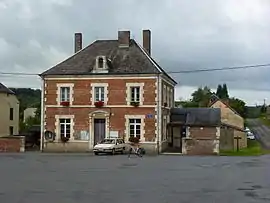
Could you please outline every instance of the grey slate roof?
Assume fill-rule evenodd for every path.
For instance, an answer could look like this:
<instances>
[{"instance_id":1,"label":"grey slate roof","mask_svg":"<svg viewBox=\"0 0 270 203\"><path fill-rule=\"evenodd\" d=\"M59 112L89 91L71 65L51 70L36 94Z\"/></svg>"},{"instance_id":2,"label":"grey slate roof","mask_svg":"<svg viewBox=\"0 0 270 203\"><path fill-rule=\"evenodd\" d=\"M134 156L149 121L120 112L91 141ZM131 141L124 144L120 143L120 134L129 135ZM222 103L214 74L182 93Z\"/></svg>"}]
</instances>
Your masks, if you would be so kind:
<instances>
[{"instance_id":1,"label":"grey slate roof","mask_svg":"<svg viewBox=\"0 0 270 203\"><path fill-rule=\"evenodd\" d=\"M154 60L148 60L150 56L144 53L139 46L135 41L136 40L130 39L130 46L127 48L119 48L118 40L98 40L94 42L88 46L72 56L66 60L60 63L48 70L42 73L41 76L52 75L90 75L95 65L96 57L99 56L106 56L109 60L108 59L109 74L134 74L138 73L145 74L149 73L152 74L159 73L159 70L155 67L158 66L161 70L165 74L176 83L170 76L169 77Z\"/></svg>"},{"instance_id":2,"label":"grey slate roof","mask_svg":"<svg viewBox=\"0 0 270 203\"><path fill-rule=\"evenodd\" d=\"M5 86L1 83L0 84L0 93L14 94L16 94L14 92Z\"/></svg>"},{"instance_id":3,"label":"grey slate roof","mask_svg":"<svg viewBox=\"0 0 270 203\"><path fill-rule=\"evenodd\" d=\"M188 125L193 126L191 125L206 126L220 126L221 124L221 110L218 108L175 108L171 109L171 122L177 122L185 124L183 125Z\"/></svg>"}]
</instances>

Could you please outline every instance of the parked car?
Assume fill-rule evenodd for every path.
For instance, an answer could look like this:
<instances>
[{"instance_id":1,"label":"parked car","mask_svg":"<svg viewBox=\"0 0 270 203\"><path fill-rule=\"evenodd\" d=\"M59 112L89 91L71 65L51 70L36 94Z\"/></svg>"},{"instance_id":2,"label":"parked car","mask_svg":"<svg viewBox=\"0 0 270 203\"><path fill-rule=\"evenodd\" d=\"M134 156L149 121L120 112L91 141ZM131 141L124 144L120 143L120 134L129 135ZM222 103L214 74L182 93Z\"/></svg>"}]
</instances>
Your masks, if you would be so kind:
<instances>
[{"instance_id":1,"label":"parked car","mask_svg":"<svg viewBox=\"0 0 270 203\"><path fill-rule=\"evenodd\" d=\"M123 139L117 138L106 138L99 143L94 146L93 150L95 155L97 155L101 153L109 153L113 155L116 153L124 153L126 149L126 145Z\"/></svg>"},{"instance_id":2,"label":"parked car","mask_svg":"<svg viewBox=\"0 0 270 203\"><path fill-rule=\"evenodd\" d=\"M248 132L247 134L247 138L251 140L254 140L255 138L254 134L252 132Z\"/></svg>"}]
</instances>

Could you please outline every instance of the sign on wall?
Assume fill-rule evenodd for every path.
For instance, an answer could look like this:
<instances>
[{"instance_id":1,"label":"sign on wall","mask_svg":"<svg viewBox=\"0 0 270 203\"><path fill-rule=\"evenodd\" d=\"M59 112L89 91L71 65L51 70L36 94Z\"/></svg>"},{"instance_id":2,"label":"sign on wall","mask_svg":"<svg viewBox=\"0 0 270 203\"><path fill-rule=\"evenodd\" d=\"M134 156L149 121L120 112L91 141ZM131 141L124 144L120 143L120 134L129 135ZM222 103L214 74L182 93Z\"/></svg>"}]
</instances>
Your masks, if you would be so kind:
<instances>
[{"instance_id":1,"label":"sign on wall","mask_svg":"<svg viewBox=\"0 0 270 203\"><path fill-rule=\"evenodd\" d=\"M118 138L119 136L119 135L118 131L110 131L109 135L111 139L112 138Z\"/></svg>"}]
</instances>

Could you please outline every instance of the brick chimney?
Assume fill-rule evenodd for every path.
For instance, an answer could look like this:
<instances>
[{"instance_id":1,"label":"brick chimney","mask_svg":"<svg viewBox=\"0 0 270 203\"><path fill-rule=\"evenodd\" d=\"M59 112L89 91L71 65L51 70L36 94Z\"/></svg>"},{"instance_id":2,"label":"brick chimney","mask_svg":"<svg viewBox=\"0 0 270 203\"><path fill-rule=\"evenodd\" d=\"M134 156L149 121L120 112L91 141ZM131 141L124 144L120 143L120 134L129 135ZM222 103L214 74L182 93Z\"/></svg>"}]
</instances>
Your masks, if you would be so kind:
<instances>
[{"instance_id":1,"label":"brick chimney","mask_svg":"<svg viewBox=\"0 0 270 203\"><path fill-rule=\"evenodd\" d=\"M82 49L82 33L75 33L74 48L74 52L76 53Z\"/></svg>"},{"instance_id":2,"label":"brick chimney","mask_svg":"<svg viewBox=\"0 0 270 203\"><path fill-rule=\"evenodd\" d=\"M118 37L119 47L124 47L122 48L126 47L129 47L130 43L130 31L118 31Z\"/></svg>"},{"instance_id":3,"label":"brick chimney","mask_svg":"<svg viewBox=\"0 0 270 203\"><path fill-rule=\"evenodd\" d=\"M143 30L143 47L150 56L151 54L151 31L149 30Z\"/></svg>"}]
</instances>

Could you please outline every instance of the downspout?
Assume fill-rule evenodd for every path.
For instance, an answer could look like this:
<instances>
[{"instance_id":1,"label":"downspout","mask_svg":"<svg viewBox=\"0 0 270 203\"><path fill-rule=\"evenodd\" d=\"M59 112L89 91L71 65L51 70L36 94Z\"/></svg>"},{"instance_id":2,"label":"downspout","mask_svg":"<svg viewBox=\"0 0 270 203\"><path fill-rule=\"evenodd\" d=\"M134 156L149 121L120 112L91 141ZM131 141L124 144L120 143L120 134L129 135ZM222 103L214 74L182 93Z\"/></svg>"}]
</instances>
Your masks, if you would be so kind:
<instances>
[{"instance_id":1,"label":"downspout","mask_svg":"<svg viewBox=\"0 0 270 203\"><path fill-rule=\"evenodd\" d=\"M40 137L40 149L41 153L43 150L44 140L44 135L43 137L44 131L44 90L45 86L44 88L45 84L44 86L45 81L43 77L42 79L41 95L41 120L40 118L41 122Z\"/></svg>"},{"instance_id":2,"label":"downspout","mask_svg":"<svg viewBox=\"0 0 270 203\"><path fill-rule=\"evenodd\" d=\"M162 73L159 73L157 78L158 82L157 91L157 101L158 99L157 104L157 153L159 156L160 152L160 117L161 113L160 115L161 107L161 85L160 74Z\"/></svg>"}]
</instances>

